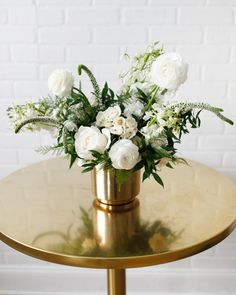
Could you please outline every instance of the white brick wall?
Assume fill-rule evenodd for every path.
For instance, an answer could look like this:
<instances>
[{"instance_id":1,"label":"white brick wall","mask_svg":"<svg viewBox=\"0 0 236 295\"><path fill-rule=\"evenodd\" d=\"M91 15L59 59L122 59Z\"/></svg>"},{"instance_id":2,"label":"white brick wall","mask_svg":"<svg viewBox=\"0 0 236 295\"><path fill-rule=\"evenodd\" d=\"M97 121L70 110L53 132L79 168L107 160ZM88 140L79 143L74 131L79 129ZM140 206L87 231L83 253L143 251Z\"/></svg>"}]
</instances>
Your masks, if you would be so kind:
<instances>
[{"instance_id":1,"label":"white brick wall","mask_svg":"<svg viewBox=\"0 0 236 295\"><path fill-rule=\"evenodd\" d=\"M85 63L94 70L100 83L107 79L113 87L118 85L118 70L124 68L119 56L127 49L132 53L143 48L149 41L159 40L165 44L167 50L176 50L181 53L190 66L188 82L179 90L179 97L198 101L202 100L223 107L229 116L236 121L236 0L0 0L0 178L22 166L42 159L43 157L34 153L33 149L49 140L46 135L25 134L16 136L9 129L5 111L10 102L15 98L23 102L29 99L35 99L47 93L46 81L49 74L55 67L67 67L76 74L76 64ZM162 294L174 293L179 294L235 294L236 290L235 278L236 274L236 234L232 235L219 245L203 253L182 261L145 269L145 277L143 269L129 271L128 289L132 292ZM1 243L0 250L0 294L63 294L87 293L98 294L105 289L105 274L101 271L68 268L41 262L18 253ZM186 135L180 148L182 155L205 163L221 171L236 181L236 127L226 126L209 114L205 114L202 128ZM94 284L87 283L89 278Z\"/></svg>"}]
</instances>

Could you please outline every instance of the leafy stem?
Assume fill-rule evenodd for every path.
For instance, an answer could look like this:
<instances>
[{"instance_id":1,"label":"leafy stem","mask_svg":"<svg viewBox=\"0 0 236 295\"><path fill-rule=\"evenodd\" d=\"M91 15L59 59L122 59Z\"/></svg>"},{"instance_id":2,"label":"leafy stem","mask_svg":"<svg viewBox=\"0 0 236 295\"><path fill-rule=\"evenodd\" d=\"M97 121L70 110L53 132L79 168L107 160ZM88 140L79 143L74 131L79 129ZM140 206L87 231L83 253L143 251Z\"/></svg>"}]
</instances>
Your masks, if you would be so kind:
<instances>
[{"instance_id":1,"label":"leafy stem","mask_svg":"<svg viewBox=\"0 0 236 295\"><path fill-rule=\"evenodd\" d=\"M49 117L32 117L34 118L27 119L21 122L15 129L15 133L17 133L26 125L32 123L45 123L53 127L57 127L59 123L58 122L58 121Z\"/></svg>"},{"instance_id":2,"label":"leafy stem","mask_svg":"<svg viewBox=\"0 0 236 295\"><path fill-rule=\"evenodd\" d=\"M101 94L99 86L96 80L96 79L93 74L89 68L82 64L81 63L78 67L78 75L80 76L82 74L82 70L87 74L93 86L95 95L98 98L100 98Z\"/></svg>"}]
</instances>

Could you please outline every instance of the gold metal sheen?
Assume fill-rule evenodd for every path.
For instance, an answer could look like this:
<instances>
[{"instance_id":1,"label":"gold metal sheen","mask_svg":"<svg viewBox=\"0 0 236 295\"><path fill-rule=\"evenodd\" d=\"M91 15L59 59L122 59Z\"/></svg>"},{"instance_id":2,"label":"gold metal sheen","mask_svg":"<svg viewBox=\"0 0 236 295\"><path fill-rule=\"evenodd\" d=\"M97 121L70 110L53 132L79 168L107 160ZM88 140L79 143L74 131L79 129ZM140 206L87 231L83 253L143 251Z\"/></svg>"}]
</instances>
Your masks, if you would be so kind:
<instances>
[{"instance_id":1,"label":"gold metal sheen","mask_svg":"<svg viewBox=\"0 0 236 295\"><path fill-rule=\"evenodd\" d=\"M104 169L100 169L96 167L92 170L92 192L101 203L109 205L121 205L132 202L139 193L140 191L140 170L130 174L126 181L119 187L114 172L110 170Z\"/></svg>"},{"instance_id":2,"label":"gold metal sheen","mask_svg":"<svg viewBox=\"0 0 236 295\"><path fill-rule=\"evenodd\" d=\"M69 170L67 160L56 158L38 163L17 171L0 181L0 239L12 247L28 255L44 260L61 264L84 267L110 269L121 269L154 265L173 261L196 254L213 246L228 236L236 226L236 189L235 184L221 174L206 166L196 162L189 161L190 166L180 165L173 169L166 168L160 173L165 185L164 189L152 180L148 180L143 183L138 198L140 205L135 200L136 206L127 204L123 213L118 211L112 212L105 207L99 206L97 207L91 192L91 183L88 174L82 174L77 166ZM112 245L122 233L121 227L128 227L123 231L124 235L132 235L137 225L146 222L151 224L159 219L172 231L180 235L165 251L148 254L145 248L140 248L140 253L135 255L131 248L128 255L121 254ZM66 238L76 239L82 225L80 207L93 215L93 223L97 219L97 227L94 231L93 239L98 240L106 237L101 247L108 247L109 251L101 253L94 253L90 255L71 254L66 247L56 250L52 250L52 245L66 243Z\"/></svg>"},{"instance_id":3,"label":"gold metal sheen","mask_svg":"<svg viewBox=\"0 0 236 295\"><path fill-rule=\"evenodd\" d=\"M123 269L108 269L107 272L108 291L108 295L125 295L126 293L126 285L125 270Z\"/></svg>"}]
</instances>

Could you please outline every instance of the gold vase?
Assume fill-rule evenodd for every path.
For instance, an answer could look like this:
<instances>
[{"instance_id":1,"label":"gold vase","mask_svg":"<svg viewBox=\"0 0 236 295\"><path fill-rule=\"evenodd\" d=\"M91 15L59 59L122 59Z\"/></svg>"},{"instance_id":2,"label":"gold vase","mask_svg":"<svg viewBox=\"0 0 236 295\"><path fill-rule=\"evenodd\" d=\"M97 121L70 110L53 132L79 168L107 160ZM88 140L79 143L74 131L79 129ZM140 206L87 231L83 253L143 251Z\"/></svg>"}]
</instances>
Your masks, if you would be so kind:
<instances>
[{"instance_id":1,"label":"gold vase","mask_svg":"<svg viewBox=\"0 0 236 295\"><path fill-rule=\"evenodd\" d=\"M137 231L139 226L139 202L137 196L140 190L140 171L137 171L131 174L125 182L119 187L117 183L115 175L111 171L102 169L94 169L92 173L92 191L95 197L93 205L93 222L94 236L98 245L99 245L100 249L110 256L122 255L123 252L130 251L130 241Z\"/></svg>"},{"instance_id":2,"label":"gold vase","mask_svg":"<svg viewBox=\"0 0 236 295\"><path fill-rule=\"evenodd\" d=\"M100 169L95 167L92 172L92 193L96 198L97 202L101 207L113 209L112 205L113 206L131 204L139 193L140 191L140 170L137 171L129 175L127 179L122 184L119 188L114 171L106 169ZM115 210L122 210L121 206L120 208Z\"/></svg>"}]
</instances>

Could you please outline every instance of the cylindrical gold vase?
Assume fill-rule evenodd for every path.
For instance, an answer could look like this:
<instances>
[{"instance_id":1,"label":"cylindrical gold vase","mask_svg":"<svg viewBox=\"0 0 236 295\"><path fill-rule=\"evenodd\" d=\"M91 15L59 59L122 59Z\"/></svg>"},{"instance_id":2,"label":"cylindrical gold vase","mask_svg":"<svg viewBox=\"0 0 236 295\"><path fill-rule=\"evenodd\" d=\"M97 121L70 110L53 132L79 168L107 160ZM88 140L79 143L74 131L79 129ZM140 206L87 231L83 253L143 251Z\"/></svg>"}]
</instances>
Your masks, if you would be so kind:
<instances>
[{"instance_id":1,"label":"cylindrical gold vase","mask_svg":"<svg viewBox=\"0 0 236 295\"><path fill-rule=\"evenodd\" d=\"M115 172L107 169L94 168L92 172L92 192L96 198L101 204L108 205L123 205L132 202L140 192L140 171L137 171L129 175L125 182L119 187L116 179Z\"/></svg>"},{"instance_id":2,"label":"cylindrical gold vase","mask_svg":"<svg viewBox=\"0 0 236 295\"><path fill-rule=\"evenodd\" d=\"M120 255L124 252L130 251L130 242L137 231L139 226L139 202L136 197L140 191L140 171L137 171L131 174L123 184L119 187L117 183L115 175L113 171L102 169L94 169L92 172L92 191L95 197L96 197L93 204L93 221L94 235L97 243L102 251L105 251L107 255L115 256Z\"/></svg>"}]
</instances>

